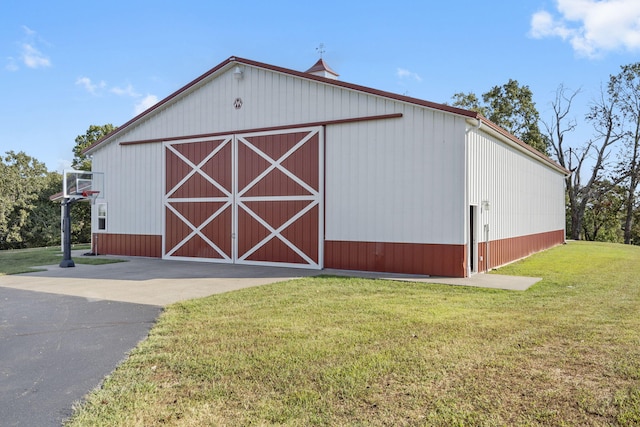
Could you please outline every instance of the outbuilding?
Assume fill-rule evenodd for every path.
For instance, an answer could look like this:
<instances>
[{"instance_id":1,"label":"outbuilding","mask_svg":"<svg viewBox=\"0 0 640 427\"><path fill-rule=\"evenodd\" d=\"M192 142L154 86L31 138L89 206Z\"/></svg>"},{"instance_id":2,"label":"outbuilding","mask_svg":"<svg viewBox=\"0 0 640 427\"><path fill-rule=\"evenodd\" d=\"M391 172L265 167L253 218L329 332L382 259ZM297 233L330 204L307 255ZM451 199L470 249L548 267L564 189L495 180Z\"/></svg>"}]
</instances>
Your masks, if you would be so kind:
<instances>
[{"instance_id":1,"label":"outbuilding","mask_svg":"<svg viewBox=\"0 0 640 427\"><path fill-rule=\"evenodd\" d=\"M305 73L237 57L229 58L84 150L92 159L93 170L104 173L104 195L93 207L92 232L98 253L226 263L274 265L319 269L328 268L463 277L508 263L565 241L565 169L475 112L343 82L321 59Z\"/></svg>"}]
</instances>

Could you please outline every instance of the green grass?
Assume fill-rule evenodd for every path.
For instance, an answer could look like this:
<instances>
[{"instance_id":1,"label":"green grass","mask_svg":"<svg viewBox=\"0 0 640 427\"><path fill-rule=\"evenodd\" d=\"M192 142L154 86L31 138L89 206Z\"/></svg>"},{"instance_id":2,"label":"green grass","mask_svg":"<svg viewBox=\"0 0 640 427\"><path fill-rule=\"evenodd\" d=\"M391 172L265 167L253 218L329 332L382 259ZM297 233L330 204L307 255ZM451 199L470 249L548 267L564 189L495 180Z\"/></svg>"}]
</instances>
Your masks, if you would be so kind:
<instances>
[{"instance_id":1,"label":"green grass","mask_svg":"<svg viewBox=\"0 0 640 427\"><path fill-rule=\"evenodd\" d=\"M70 426L242 426L246 425L393 426L627 426L640 425L640 247L578 242L558 247L501 269L498 273L544 277L543 281L523 292L334 277L307 278L223 294L168 306L149 336L111 376L76 411Z\"/></svg>"},{"instance_id":2,"label":"green grass","mask_svg":"<svg viewBox=\"0 0 640 427\"><path fill-rule=\"evenodd\" d=\"M59 264L62 259L62 253L59 247L51 247L47 248L22 249L18 250L4 250L0 251L0 275L17 274L38 271L42 271L42 269L34 268L39 266ZM93 257L74 257L73 259L76 264L89 264L94 265L120 262L121 260ZM90 249L89 245L74 245L72 249Z\"/></svg>"}]
</instances>

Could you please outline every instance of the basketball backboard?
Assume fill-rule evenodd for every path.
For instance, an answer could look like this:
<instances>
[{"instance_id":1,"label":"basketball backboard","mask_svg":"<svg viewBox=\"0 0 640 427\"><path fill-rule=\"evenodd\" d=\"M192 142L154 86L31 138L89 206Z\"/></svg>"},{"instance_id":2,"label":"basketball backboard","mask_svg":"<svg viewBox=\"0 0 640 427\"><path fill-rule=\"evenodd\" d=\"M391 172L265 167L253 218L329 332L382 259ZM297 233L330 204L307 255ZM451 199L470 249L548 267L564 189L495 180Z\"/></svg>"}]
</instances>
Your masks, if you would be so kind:
<instances>
[{"instance_id":1,"label":"basketball backboard","mask_svg":"<svg viewBox=\"0 0 640 427\"><path fill-rule=\"evenodd\" d=\"M99 172L75 170L71 169L65 169L63 175L63 197L66 199L81 199L98 197L96 198L104 198L104 173Z\"/></svg>"}]
</instances>

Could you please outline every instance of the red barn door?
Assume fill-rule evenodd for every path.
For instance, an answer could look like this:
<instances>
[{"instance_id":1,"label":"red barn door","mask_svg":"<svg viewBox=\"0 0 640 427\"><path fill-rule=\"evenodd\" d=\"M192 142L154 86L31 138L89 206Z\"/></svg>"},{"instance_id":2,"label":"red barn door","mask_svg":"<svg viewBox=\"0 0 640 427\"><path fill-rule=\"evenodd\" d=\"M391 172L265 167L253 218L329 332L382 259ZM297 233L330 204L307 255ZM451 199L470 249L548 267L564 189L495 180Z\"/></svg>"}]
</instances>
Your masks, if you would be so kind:
<instances>
[{"instance_id":1,"label":"red barn door","mask_svg":"<svg viewBox=\"0 0 640 427\"><path fill-rule=\"evenodd\" d=\"M254 264L322 268L322 237L323 233L322 200L322 128L314 128L232 135L224 138L191 142L174 142L165 144L165 160L166 168L164 257Z\"/></svg>"},{"instance_id":2,"label":"red barn door","mask_svg":"<svg viewBox=\"0 0 640 427\"><path fill-rule=\"evenodd\" d=\"M223 261L232 262L232 241L231 237L233 206L232 169L233 137L193 142L165 144L165 193L164 204L165 216L164 257Z\"/></svg>"}]
</instances>

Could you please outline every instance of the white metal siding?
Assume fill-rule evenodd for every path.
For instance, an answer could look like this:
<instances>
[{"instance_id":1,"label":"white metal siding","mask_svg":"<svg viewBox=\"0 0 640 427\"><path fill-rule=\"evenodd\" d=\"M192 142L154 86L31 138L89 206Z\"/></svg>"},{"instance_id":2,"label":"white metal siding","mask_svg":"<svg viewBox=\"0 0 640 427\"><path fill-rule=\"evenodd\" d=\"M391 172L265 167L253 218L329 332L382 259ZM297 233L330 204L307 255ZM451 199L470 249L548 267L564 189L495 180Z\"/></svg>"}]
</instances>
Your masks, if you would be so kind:
<instances>
[{"instance_id":1,"label":"white metal siding","mask_svg":"<svg viewBox=\"0 0 640 427\"><path fill-rule=\"evenodd\" d=\"M488 201L490 205L489 212L482 210L481 217L482 225L489 223L491 240L522 236L564 229L565 214L564 177L561 173L528 156L512 147L506 145L490 135L471 127L468 134L469 182L469 204L482 207L482 201Z\"/></svg>"},{"instance_id":2,"label":"white metal siding","mask_svg":"<svg viewBox=\"0 0 640 427\"><path fill-rule=\"evenodd\" d=\"M464 194L464 119L445 113L397 103L395 109L405 115L400 119L332 126L327 127L326 184L326 239L351 241L454 244L464 244L465 199Z\"/></svg>"},{"instance_id":3,"label":"white metal siding","mask_svg":"<svg viewBox=\"0 0 640 427\"><path fill-rule=\"evenodd\" d=\"M318 82L305 80L267 70L244 66L244 76L240 81L234 79L231 70L201 85L164 106L125 134L121 136L121 140L131 141L252 129L313 122L354 117L392 113L396 112L396 103L380 97L364 94ZM242 108L234 109L235 98L241 98L243 102Z\"/></svg>"},{"instance_id":4,"label":"white metal siding","mask_svg":"<svg viewBox=\"0 0 640 427\"><path fill-rule=\"evenodd\" d=\"M107 233L127 234L160 235L162 231L162 196L162 144L144 144L123 147L116 143L112 143L105 146L94 153L92 167L94 171L105 172L104 198L99 201L108 205ZM97 229L97 222L93 226L94 233ZM94 221L98 220L97 215L93 215Z\"/></svg>"}]
</instances>

